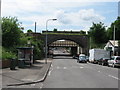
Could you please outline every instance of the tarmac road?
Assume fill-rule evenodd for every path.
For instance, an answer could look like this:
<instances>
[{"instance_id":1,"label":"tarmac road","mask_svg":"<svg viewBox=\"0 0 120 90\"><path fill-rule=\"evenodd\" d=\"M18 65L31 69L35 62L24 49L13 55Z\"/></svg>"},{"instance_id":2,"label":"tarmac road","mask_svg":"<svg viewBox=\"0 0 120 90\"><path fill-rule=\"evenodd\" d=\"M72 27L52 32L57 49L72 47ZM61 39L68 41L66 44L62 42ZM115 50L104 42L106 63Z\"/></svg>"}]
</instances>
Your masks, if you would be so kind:
<instances>
[{"instance_id":1,"label":"tarmac road","mask_svg":"<svg viewBox=\"0 0 120 90\"><path fill-rule=\"evenodd\" d=\"M118 88L118 80L120 80L120 77L118 77L118 68L114 68L105 66L97 65L98 64L84 63L77 63L76 59L72 59L72 57L58 56L53 59L53 61L50 70L46 79L43 83L42 88Z\"/></svg>"}]
</instances>

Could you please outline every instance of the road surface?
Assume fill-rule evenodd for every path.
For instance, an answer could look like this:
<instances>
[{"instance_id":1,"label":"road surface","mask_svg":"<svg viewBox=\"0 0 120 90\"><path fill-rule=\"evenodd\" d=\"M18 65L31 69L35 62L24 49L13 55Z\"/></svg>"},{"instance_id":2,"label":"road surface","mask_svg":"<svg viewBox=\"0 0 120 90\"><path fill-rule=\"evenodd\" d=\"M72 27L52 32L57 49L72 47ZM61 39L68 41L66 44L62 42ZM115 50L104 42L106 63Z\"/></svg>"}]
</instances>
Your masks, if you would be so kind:
<instances>
[{"instance_id":1,"label":"road surface","mask_svg":"<svg viewBox=\"0 0 120 90\"><path fill-rule=\"evenodd\" d=\"M9 89L10 90L23 90L25 89L17 89L16 88L26 88L25 90L53 90L53 89L56 90L56 88L61 88L62 90L66 89L73 90L75 90L70 88L80 88L76 90L117 90L112 88L118 88L118 80L120 80L120 77L118 77L118 68L114 68L105 66L97 65L98 64L84 63L77 63L77 61L76 59L72 59L72 57L66 56L58 56L54 57L54 58L51 67L46 78L44 82L37 83L28 85L16 86L12 87L15 89ZM103 89L105 88L110 88L108 89ZM52 89L48 89L51 88L53 88ZM6 88L5 90L7 90ZM90 89L91 88L93 89Z\"/></svg>"},{"instance_id":2,"label":"road surface","mask_svg":"<svg viewBox=\"0 0 120 90\"><path fill-rule=\"evenodd\" d=\"M76 59L72 59L72 57L58 56L56 58L55 56L49 72L47 77L43 84L43 87L41 88L118 88L118 80L120 80L120 78L118 76L118 68L114 68L105 66L98 65L96 64L86 63L88 64L84 63L77 63Z\"/></svg>"}]
</instances>

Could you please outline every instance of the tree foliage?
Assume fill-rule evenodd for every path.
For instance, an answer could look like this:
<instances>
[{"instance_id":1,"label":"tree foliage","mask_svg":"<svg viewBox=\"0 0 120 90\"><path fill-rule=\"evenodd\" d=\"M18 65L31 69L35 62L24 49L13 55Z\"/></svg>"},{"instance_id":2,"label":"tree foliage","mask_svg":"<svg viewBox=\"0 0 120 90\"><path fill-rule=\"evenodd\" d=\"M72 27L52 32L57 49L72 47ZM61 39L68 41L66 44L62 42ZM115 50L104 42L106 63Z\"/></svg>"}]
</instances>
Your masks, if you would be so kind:
<instances>
[{"instance_id":1,"label":"tree foliage","mask_svg":"<svg viewBox=\"0 0 120 90\"><path fill-rule=\"evenodd\" d=\"M30 29L26 31L28 32L26 33L30 33L34 32Z\"/></svg>"},{"instance_id":2,"label":"tree foliage","mask_svg":"<svg viewBox=\"0 0 120 90\"><path fill-rule=\"evenodd\" d=\"M117 20L115 20L107 30L107 37L111 40L113 40L114 27L115 25L115 38L116 40L120 40L120 17L118 17Z\"/></svg>"},{"instance_id":3,"label":"tree foliage","mask_svg":"<svg viewBox=\"0 0 120 90\"><path fill-rule=\"evenodd\" d=\"M56 32L57 32L57 29L55 27L53 31Z\"/></svg>"},{"instance_id":4,"label":"tree foliage","mask_svg":"<svg viewBox=\"0 0 120 90\"><path fill-rule=\"evenodd\" d=\"M101 21L100 23L93 23L92 27L90 27L90 29L89 34L93 42L93 43L98 44L102 44L106 42L107 40L106 34L106 30L104 25Z\"/></svg>"},{"instance_id":5,"label":"tree foliage","mask_svg":"<svg viewBox=\"0 0 120 90\"><path fill-rule=\"evenodd\" d=\"M86 34L86 32L82 30L81 29L80 34Z\"/></svg>"},{"instance_id":6,"label":"tree foliage","mask_svg":"<svg viewBox=\"0 0 120 90\"><path fill-rule=\"evenodd\" d=\"M25 28L21 27L21 24L16 17L3 17L2 20L2 40L3 38L2 42L2 46L0 49L3 48L2 54L2 58L5 59L13 58L14 56L16 59L17 53L16 47L29 47L34 46L34 59L42 59L40 58L44 56L43 53L44 55L43 48L43 44L42 40L36 40L36 37L31 36L21 31ZM33 31L29 29L27 32L30 33ZM30 43L28 46L28 41L30 41ZM1 55L0 57L1 59Z\"/></svg>"},{"instance_id":7,"label":"tree foliage","mask_svg":"<svg viewBox=\"0 0 120 90\"><path fill-rule=\"evenodd\" d=\"M18 21L19 20L15 17L3 17L2 20L2 37L3 41L2 39L2 45L7 48L12 47L19 44L20 42L20 33L22 32L21 28L20 24L21 25Z\"/></svg>"}]
</instances>

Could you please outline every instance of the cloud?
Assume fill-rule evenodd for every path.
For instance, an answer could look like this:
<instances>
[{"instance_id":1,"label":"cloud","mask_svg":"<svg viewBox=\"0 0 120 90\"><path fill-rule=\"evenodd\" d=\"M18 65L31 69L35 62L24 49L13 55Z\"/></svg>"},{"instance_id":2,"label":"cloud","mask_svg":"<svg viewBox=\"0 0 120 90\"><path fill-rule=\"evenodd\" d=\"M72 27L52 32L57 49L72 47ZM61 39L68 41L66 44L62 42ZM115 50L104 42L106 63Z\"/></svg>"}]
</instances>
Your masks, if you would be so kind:
<instances>
[{"instance_id":1,"label":"cloud","mask_svg":"<svg viewBox=\"0 0 120 90\"><path fill-rule=\"evenodd\" d=\"M84 21L98 22L103 21L105 18L102 16L96 13L94 9L86 9L88 10L84 9L79 11L80 18Z\"/></svg>"},{"instance_id":2,"label":"cloud","mask_svg":"<svg viewBox=\"0 0 120 90\"><path fill-rule=\"evenodd\" d=\"M60 10L56 12L56 16L60 23L61 22L63 24L68 24L72 23L71 19L69 18L69 14L66 13L62 10Z\"/></svg>"},{"instance_id":3,"label":"cloud","mask_svg":"<svg viewBox=\"0 0 120 90\"><path fill-rule=\"evenodd\" d=\"M77 26L81 26L85 28L85 30L88 26L89 28L92 22L101 22L105 20L105 16L104 18L103 16L96 13L94 9L82 9L77 12L72 12L66 13L65 11L61 10L60 10L56 12L56 16L59 22L63 24L63 25L67 25L72 26L70 25Z\"/></svg>"},{"instance_id":4,"label":"cloud","mask_svg":"<svg viewBox=\"0 0 120 90\"><path fill-rule=\"evenodd\" d=\"M62 27L62 29L69 29L69 27L72 31L72 26L77 27L79 27L83 29L88 29L91 25L92 22L97 22L104 21L105 19L105 17L99 14L93 9L84 9L84 7L86 7L94 5L95 3L93 2L94 0L91 1L85 0L87 2L83 2L83 0L50 0L3 0L2 3L2 16L17 16L20 21L23 22L23 23L27 30L27 28L29 28L34 27L34 23L36 20L38 27L39 25L40 29L45 29L46 20L52 18L57 18L58 20L54 22L51 21L47 24L49 24L49 29L52 26L56 26L58 29ZM25 23L25 22L29 22L30 23ZM109 0L111 1L113 0ZM73 9L74 7L74 11ZM102 3L102 0L101 1Z\"/></svg>"},{"instance_id":5,"label":"cloud","mask_svg":"<svg viewBox=\"0 0 120 90\"><path fill-rule=\"evenodd\" d=\"M42 0L45 2L118 2L120 0L44 0L46 1Z\"/></svg>"}]
</instances>

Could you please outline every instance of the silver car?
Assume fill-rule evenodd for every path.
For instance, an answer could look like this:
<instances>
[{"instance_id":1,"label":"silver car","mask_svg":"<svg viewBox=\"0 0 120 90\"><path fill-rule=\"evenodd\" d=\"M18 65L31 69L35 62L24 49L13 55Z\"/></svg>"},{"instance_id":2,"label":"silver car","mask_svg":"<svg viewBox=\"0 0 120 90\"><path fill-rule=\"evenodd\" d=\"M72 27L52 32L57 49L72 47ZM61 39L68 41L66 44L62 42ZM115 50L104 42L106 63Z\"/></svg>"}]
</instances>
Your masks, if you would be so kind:
<instances>
[{"instance_id":1,"label":"silver car","mask_svg":"<svg viewBox=\"0 0 120 90\"><path fill-rule=\"evenodd\" d=\"M108 61L108 66L117 67L115 66L120 66L120 56L111 56L113 57L109 60Z\"/></svg>"},{"instance_id":2,"label":"silver car","mask_svg":"<svg viewBox=\"0 0 120 90\"><path fill-rule=\"evenodd\" d=\"M78 62L81 63L79 62L87 63L87 61L86 56L79 56L78 60L76 61Z\"/></svg>"}]
</instances>

